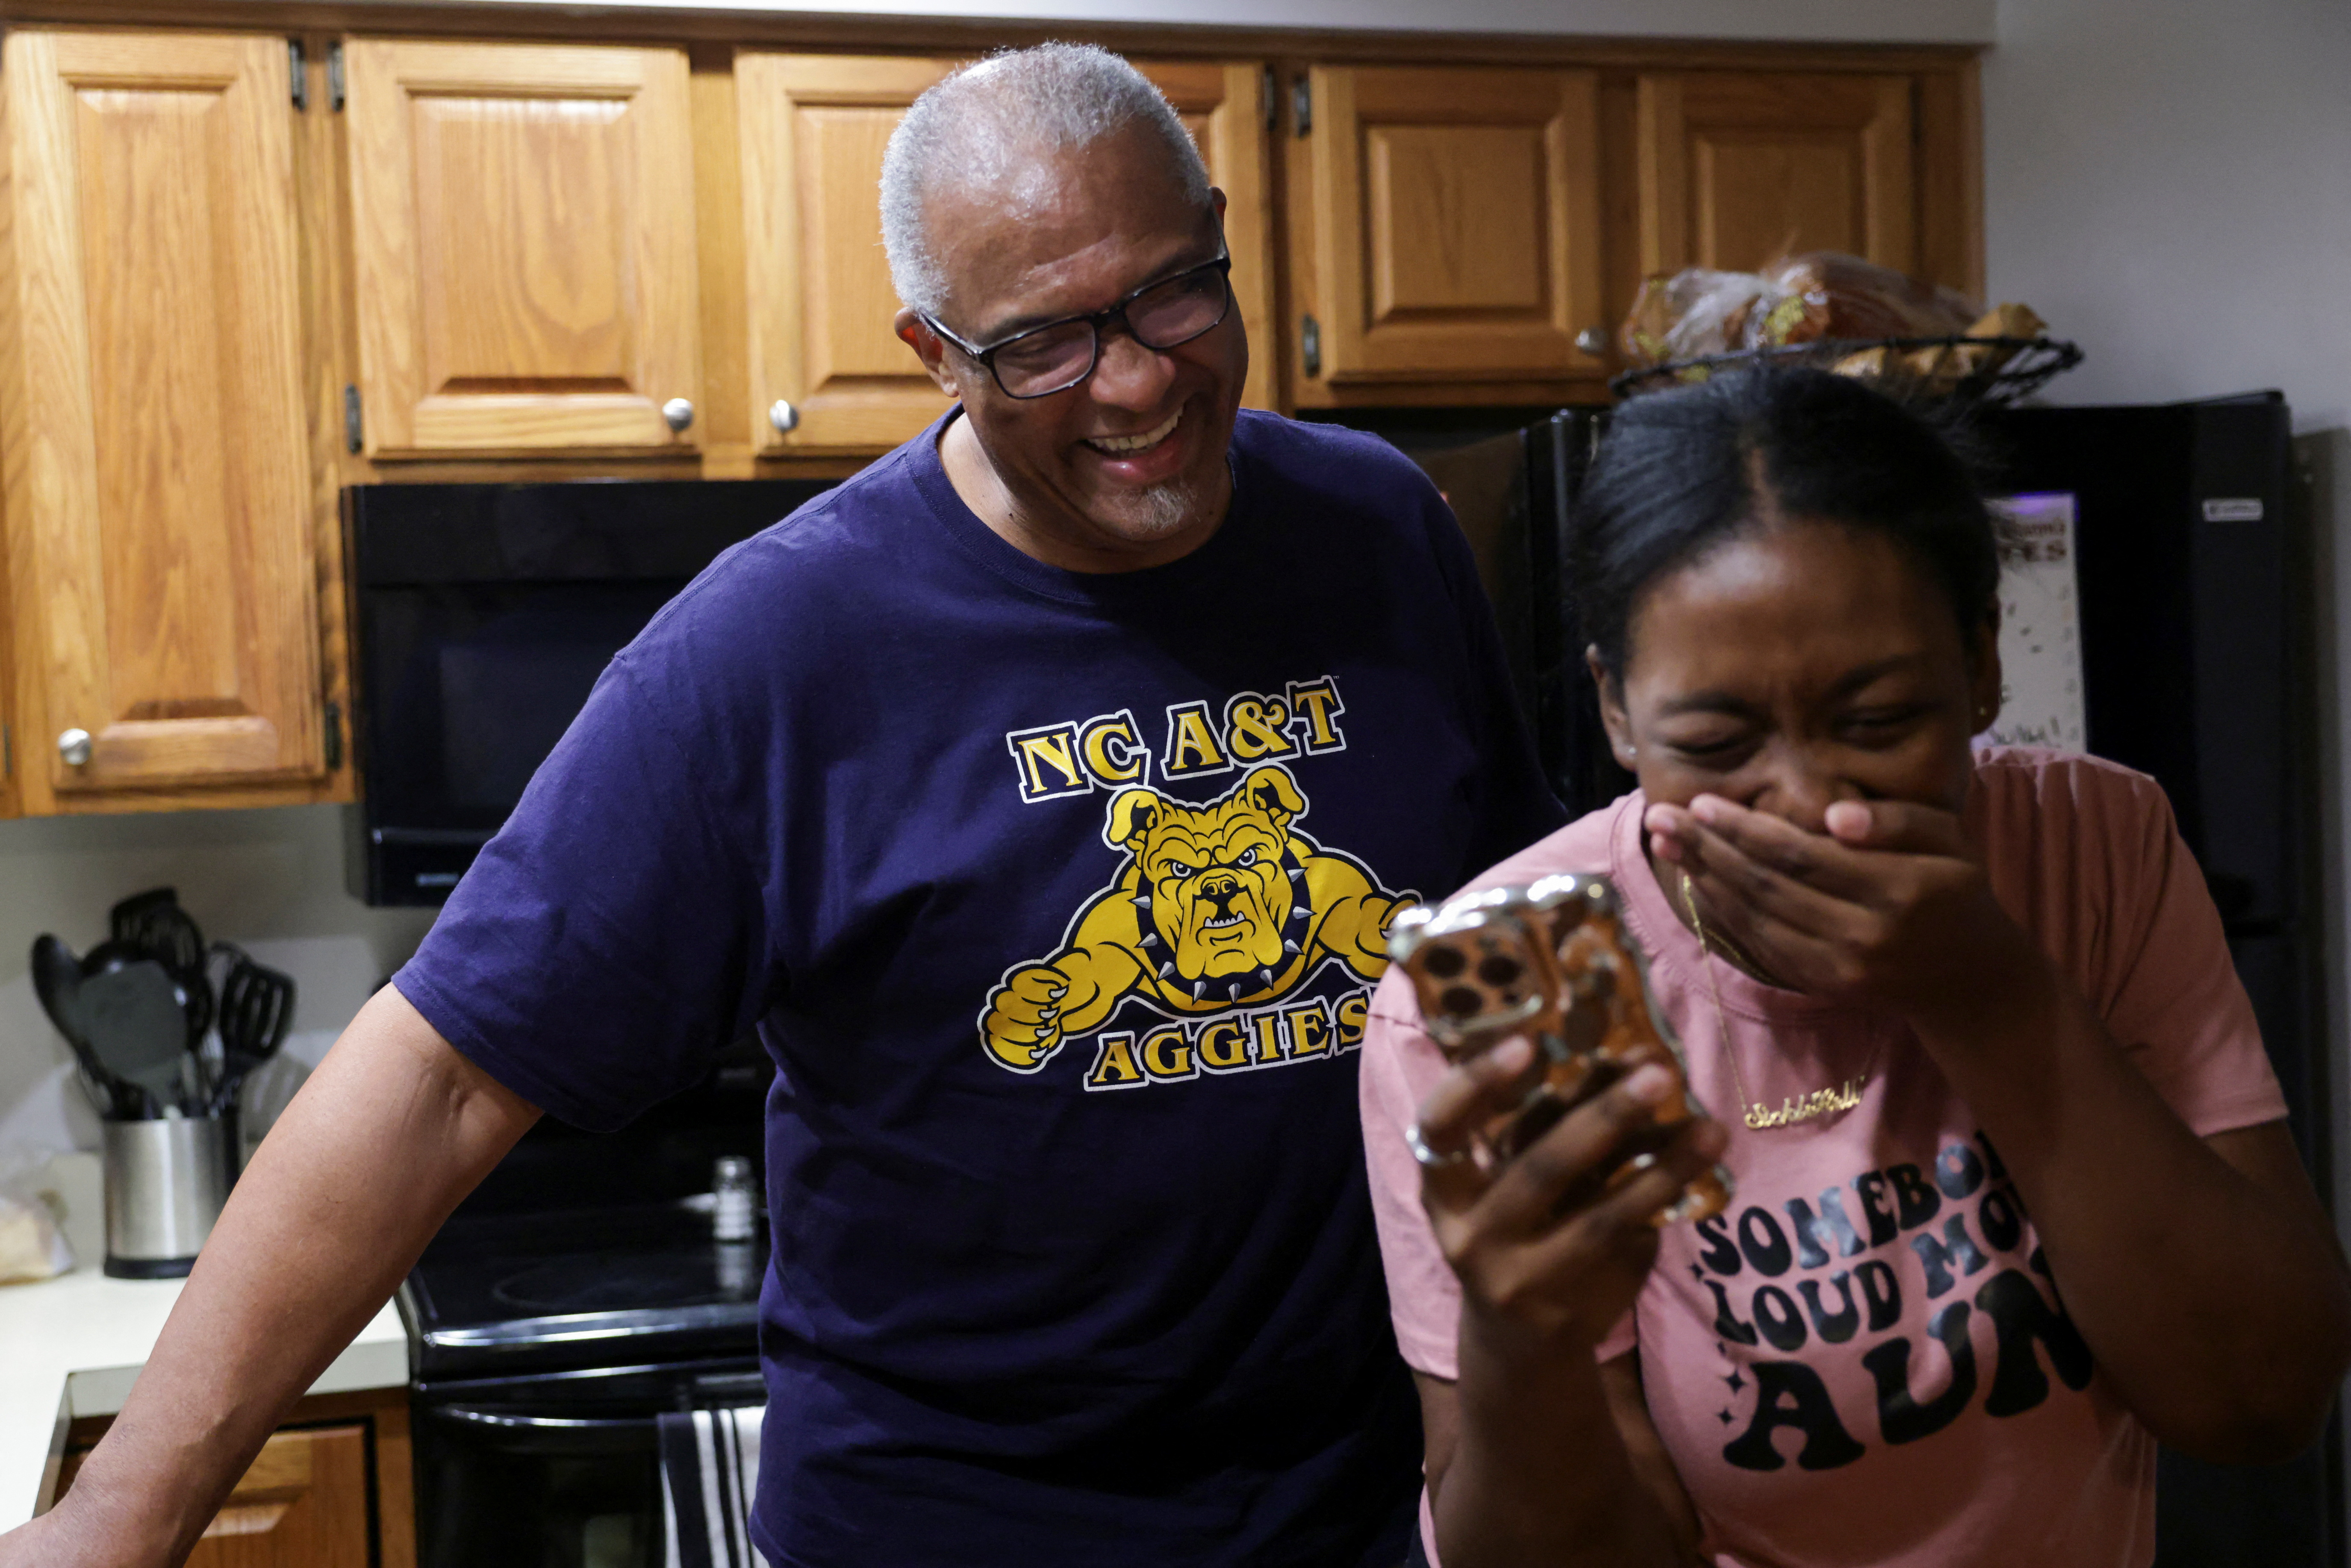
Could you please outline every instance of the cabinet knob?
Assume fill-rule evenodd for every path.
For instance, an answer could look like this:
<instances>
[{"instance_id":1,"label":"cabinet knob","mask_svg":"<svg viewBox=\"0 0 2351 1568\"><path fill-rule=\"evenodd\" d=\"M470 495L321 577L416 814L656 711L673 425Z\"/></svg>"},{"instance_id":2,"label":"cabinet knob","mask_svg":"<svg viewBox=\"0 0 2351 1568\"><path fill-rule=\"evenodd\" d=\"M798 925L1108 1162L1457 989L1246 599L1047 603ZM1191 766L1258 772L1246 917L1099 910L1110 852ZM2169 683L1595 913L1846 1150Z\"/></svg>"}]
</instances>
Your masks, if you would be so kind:
<instances>
[{"instance_id":1,"label":"cabinet knob","mask_svg":"<svg viewBox=\"0 0 2351 1568\"><path fill-rule=\"evenodd\" d=\"M778 399L769 406L768 416L771 425L779 433L789 433L796 428L800 420L799 411L789 400Z\"/></svg>"},{"instance_id":2,"label":"cabinet knob","mask_svg":"<svg viewBox=\"0 0 2351 1568\"><path fill-rule=\"evenodd\" d=\"M694 421L695 411L691 400L676 397L664 403L662 410L664 420L673 432L683 433Z\"/></svg>"},{"instance_id":3,"label":"cabinet knob","mask_svg":"<svg viewBox=\"0 0 2351 1568\"><path fill-rule=\"evenodd\" d=\"M1609 346L1609 335L1604 328L1594 326L1585 328L1577 334L1573 340L1574 347L1584 354L1594 357L1605 355Z\"/></svg>"},{"instance_id":4,"label":"cabinet knob","mask_svg":"<svg viewBox=\"0 0 2351 1568\"><path fill-rule=\"evenodd\" d=\"M59 735L57 744L60 757L67 765L77 768L83 766L89 760L92 750L92 736L85 729L75 727L67 729Z\"/></svg>"}]
</instances>

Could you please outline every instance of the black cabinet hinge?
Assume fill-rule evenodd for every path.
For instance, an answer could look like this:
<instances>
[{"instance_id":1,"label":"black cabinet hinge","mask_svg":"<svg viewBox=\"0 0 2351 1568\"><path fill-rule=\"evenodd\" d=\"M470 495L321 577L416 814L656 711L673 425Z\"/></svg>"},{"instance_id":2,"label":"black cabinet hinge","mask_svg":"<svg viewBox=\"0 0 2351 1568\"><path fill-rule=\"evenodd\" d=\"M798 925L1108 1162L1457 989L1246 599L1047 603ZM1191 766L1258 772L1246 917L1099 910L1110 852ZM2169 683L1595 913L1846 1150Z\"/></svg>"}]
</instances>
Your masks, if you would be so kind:
<instances>
[{"instance_id":1,"label":"black cabinet hinge","mask_svg":"<svg viewBox=\"0 0 2351 1568\"><path fill-rule=\"evenodd\" d=\"M1313 315L1308 314L1302 317L1301 345L1302 370L1310 377L1319 377L1322 372L1322 358L1319 322Z\"/></svg>"},{"instance_id":2,"label":"black cabinet hinge","mask_svg":"<svg viewBox=\"0 0 2351 1568\"><path fill-rule=\"evenodd\" d=\"M0 722L0 779L13 778L13 738L10 727L5 722Z\"/></svg>"},{"instance_id":3,"label":"black cabinet hinge","mask_svg":"<svg viewBox=\"0 0 2351 1568\"><path fill-rule=\"evenodd\" d=\"M324 706L323 751L325 767L330 772L341 768L343 755L343 735L340 705L329 700Z\"/></svg>"},{"instance_id":4,"label":"black cabinet hinge","mask_svg":"<svg viewBox=\"0 0 2351 1568\"><path fill-rule=\"evenodd\" d=\"M1271 63L1262 67L1260 85L1260 107L1266 131L1270 135L1279 130L1279 90L1277 72Z\"/></svg>"},{"instance_id":5,"label":"black cabinet hinge","mask_svg":"<svg viewBox=\"0 0 2351 1568\"><path fill-rule=\"evenodd\" d=\"M290 91L292 106L298 111L307 110L308 99L305 49L299 38L288 38L287 43L290 71Z\"/></svg>"},{"instance_id":6,"label":"black cabinet hinge","mask_svg":"<svg viewBox=\"0 0 2351 1568\"><path fill-rule=\"evenodd\" d=\"M337 113L344 110L346 100L346 87L344 48L340 41L329 46L327 62L327 71L330 109Z\"/></svg>"},{"instance_id":7,"label":"black cabinet hinge","mask_svg":"<svg viewBox=\"0 0 2351 1568\"><path fill-rule=\"evenodd\" d=\"M363 427L360 397L355 384L346 384L343 396L345 434L348 450L355 455L363 451Z\"/></svg>"},{"instance_id":8,"label":"black cabinet hinge","mask_svg":"<svg viewBox=\"0 0 2351 1568\"><path fill-rule=\"evenodd\" d=\"M1292 90L1292 109L1296 133L1301 139L1309 135L1312 125L1312 111L1310 78L1303 74L1294 79Z\"/></svg>"}]
</instances>

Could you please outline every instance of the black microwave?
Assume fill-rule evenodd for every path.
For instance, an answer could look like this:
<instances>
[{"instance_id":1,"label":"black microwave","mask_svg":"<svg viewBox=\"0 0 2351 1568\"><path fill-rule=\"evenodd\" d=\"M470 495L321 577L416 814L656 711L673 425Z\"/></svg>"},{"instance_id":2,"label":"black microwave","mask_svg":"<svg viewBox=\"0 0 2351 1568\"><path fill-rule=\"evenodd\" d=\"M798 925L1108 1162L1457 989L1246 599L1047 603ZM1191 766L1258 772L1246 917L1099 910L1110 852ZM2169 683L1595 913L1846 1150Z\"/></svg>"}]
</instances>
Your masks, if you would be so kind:
<instances>
[{"instance_id":1,"label":"black microwave","mask_svg":"<svg viewBox=\"0 0 2351 1568\"><path fill-rule=\"evenodd\" d=\"M343 510L355 645L355 745L362 800L348 811L347 874L351 892L371 905L439 905L513 810L532 775L580 709L596 678L663 605L728 547L766 528L830 486L830 481L595 481L496 485L389 484L348 487Z\"/></svg>"}]
</instances>

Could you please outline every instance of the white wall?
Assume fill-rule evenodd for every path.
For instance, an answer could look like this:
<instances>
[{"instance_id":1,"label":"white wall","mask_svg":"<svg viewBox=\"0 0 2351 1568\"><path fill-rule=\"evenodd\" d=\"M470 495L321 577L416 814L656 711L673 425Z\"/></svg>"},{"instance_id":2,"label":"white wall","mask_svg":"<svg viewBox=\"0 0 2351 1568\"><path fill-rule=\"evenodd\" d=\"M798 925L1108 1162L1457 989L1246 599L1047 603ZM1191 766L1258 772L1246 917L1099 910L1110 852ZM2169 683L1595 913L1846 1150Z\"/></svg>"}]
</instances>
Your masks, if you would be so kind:
<instances>
[{"instance_id":1,"label":"white wall","mask_svg":"<svg viewBox=\"0 0 2351 1568\"><path fill-rule=\"evenodd\" d=\"M2153 400L2273 386L2284 389L2304 427L2342 427L2351 410L2351 9L2334 0L2001 0L1998 45L1984 58L1987 227L1991 292L2026 301L2089 351L2085 365L2052 388L2059 401Z\"/></svg>"},{"instance_id":2,"label":"white wall","mask_svg":"<svg viewBox=\"0 0 2351 1568\"><path fill-rule=\"evenodd\" d=\"M2351 526L2351 5L2328 0L2000 0L1997 46L1984 59L1988 283L1995 298L2024 300L2087 351L2085 364L2049 389L2053 402L2158 401L2273 387L2283 390L2323 478L2320 599L2328 882L2335 955L2332 1059L2339 1215L2351 1220L2351 1124L2342 1094L2351 1084L2351 1015L2342 986L2351 927L2342 868L2351 821L2345 747L2351 735L2351 551L2338 536Z\"/></svg>"},{"instance_id":3,"label":"white wall","mask_svg":"<svg viewBox=\"0 0 2351 1568\"><path fill-rule=\"evenodd\" d=\"M2087 350L2085 364L2052 386L2054 401L2153 401L2273 387L2285 392L2318 486L2321 733L2330 953L2330 1072L2337 1224L2351 1234L2351 913L2343 865L2351 832L2351 548L2342 536L2351 526L2351 7L2337 0L2000 0L1999 41L1983 69L1989 285L1994 298L2023 299Z\"/></svg>"},{"instance_id":4,"label":"white wall","mask_svg":"<svg viewBox=\"0 0 2351 1568\"><path fill-rule=\"evenodd\" d=\"M0 821L0 1149L96 1147L97 1119L71 1076L71 1056L39 1009L26 973L29 945L40 933L55 933L81 953L105 937L107 908L126 894L170 884L209 938L231 940L296 979L298 997L286 1066L264 1074L256 1099L281 1103L301 1062L314 1062L378 984L421 941L432 912L370 910L343 892L338 807Z\"/></svg>"}]
</instances>

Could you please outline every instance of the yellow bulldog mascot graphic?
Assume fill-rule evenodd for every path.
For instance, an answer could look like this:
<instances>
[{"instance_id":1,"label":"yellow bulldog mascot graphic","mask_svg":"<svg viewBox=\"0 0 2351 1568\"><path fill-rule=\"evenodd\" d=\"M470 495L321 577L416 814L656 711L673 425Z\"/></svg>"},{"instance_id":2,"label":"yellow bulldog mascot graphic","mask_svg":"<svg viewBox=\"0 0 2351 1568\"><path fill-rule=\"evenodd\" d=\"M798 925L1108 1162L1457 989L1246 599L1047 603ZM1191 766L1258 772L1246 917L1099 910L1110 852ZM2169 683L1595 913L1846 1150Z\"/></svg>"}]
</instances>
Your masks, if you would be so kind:
<instances>
[{"instance_id":1,"label":"yellow bulldog mascot graphic","mask_svg":"<svg viewBox=\"0 0 2351 1568\"><path fill-rule=\"evenodd\" d=\"M1037 963L1014 966L992 993L979 1025L984 1046L1000 1065L1023 1073L1039 1071L1067 1038L1098 1028L1131 995L1174 1017L1205 1013L1283 996L1332 956L1367 981L1384 973L1388 923L1414 896L1387 894L1361 862L1319 846L1290 826L1308 810L1306 800L1284 767L1260 766L1217 801L1196 808L1144 787L1123 789L1110 801L1103 838L1131 857L1117 879L1088 903L1072 922L1061 951Z\"/></svg>"}]
</instances>

